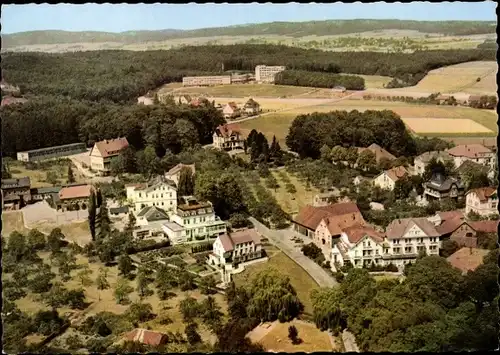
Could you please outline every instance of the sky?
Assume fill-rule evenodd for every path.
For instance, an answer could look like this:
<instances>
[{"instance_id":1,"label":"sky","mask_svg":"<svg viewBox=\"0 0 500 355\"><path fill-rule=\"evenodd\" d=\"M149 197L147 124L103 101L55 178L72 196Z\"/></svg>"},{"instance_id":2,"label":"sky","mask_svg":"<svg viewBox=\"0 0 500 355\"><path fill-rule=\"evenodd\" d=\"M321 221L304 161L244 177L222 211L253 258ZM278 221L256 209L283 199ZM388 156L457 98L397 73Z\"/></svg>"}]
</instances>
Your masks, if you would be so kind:
<instances>
[{"instance_id":1,"label":"sky","mask_svg":"<svg viewBox=\"0 0 500 355\"><path fill-rule=\"evenodd\" d=\"M360 3L344 4L339 2L328 4L305 4L291 3L285 4L259 3L245 4L86 4L81 5L69 4L46 4L2 5L2 34L39 30L94 31L119 32L135 30L192 29L278 21L304 21L342 19L390 19L439 21L440 20L481 20L496 21L496 2L492 1L483 2L449 2L435 3L423 2L401 3Z\"/></svg>"}]
</instances>

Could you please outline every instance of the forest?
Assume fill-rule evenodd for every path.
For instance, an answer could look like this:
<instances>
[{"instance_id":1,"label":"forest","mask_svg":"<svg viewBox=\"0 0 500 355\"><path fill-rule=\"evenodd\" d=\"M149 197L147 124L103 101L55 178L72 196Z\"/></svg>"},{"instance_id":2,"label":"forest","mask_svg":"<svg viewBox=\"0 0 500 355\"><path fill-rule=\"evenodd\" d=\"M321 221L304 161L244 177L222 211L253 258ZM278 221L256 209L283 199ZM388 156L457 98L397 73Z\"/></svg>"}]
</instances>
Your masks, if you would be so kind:
<instances>
[{"instance_id":1,"label":"forest","mask_svg":"<svg viewBox=\"0 0 500 355\"><path fill-rule=\"evenodd\" d=\"M78 142L84 142L89 146L100 140L126 136L132 147L138 150L150 144L160 157L167 149L175 154L188 147L211 143L213 132L217 126L225 122L220 113L211 105L202 106L195 108L185 105L154 105L150 106L138 105L119 105L108 102L77 101L70 99L47 97L41 97L30 101L23 105L11 105L2 107L0 111L2 118L1 146L3 156L15 157L16 152Z\"/></svg>"},{"instance_id":2,"label":"forest","mask_svg":"<svg viewBox=\"0 0 500 355\"><path fill-rule=\"evenodd\" d=\"M293 151L297 152L302 158L309 157L316 159L321 156L321 148L325 145L331 148L338 145L346 147L354 146L359 147L367 147L374 142L396 156L414 156L417 152L416 144L400 117L392 111L387 110L379 111L369 110L362 112L354 110L349 112L345 111L334 111L326 113L319 113L315 112L310 114L297 116L293 121L286 139L287 146Z\"/></svg>"},{"instance_id":3,"label":"forest","mask_svg":"<svg viewBox=\"0 0 500 355\"><path fill-rule=\"evenodd\" d=\"M330 88L337 86L342 86L349 90L364 90L365 86L365 80L361 77L353 75L345 75L317 72L311 72L299 70L285 70L275 75L275 84L280 85L305 86L307 87Z\"/></svg>"},{"instance_id":4,"label":"forest","mask_svg":"<svg viewBox=\"0 0 500 355\"><path fill-rule=\"evenodd\" d=\"M361 52L332 52L275 45L255 45L239 44L220 46L192 46L163 51L94 51L59 54L37 53L6 53L2 58L2 74L5 81L20 87L22 94L67 96L74 99L98 101L105 100L116 102L130 102L163 84L181 80L182 76L212 74L220 73L223 65L226 70L240 70L253 71L256 65L285 65L288 69L319 72L390 76L398 79L399 85L408 86L414 85L425 76L428 71L441 67L470 61L487 60L496 60L496 51L475 49L469 50L451 50L419 51L410 54L396 53Z\"/></svg>"}]
</instances>

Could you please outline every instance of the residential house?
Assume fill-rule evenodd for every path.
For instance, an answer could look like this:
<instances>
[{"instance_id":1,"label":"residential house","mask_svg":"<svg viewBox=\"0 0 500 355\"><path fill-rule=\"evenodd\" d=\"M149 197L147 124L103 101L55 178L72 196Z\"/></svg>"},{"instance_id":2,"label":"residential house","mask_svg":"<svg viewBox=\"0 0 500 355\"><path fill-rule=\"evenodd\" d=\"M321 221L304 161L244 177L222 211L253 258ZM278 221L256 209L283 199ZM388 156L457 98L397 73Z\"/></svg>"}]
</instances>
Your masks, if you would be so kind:
<instances>
[{"instance_id":1,"label":"residential house","mask_svg":"<svg viewBox=\"0 0 500 355\"><path fill-rule=\"evenodd\" d=\"M260 111L260 106L256 101L251 98L245 103L244 107L243 105L243 110L247 115L252 116L258 114Z\"/></svg>"},{"instance_id":2,"label":"residential house","mask_svg":"<svg viewBox=\"0 0 500 355\"><path fill-rule=\"evenodd\" d=\"M469 222L469 223L474 230L478 233L498 233L498 228L499 220L482 220L484 221L479 221Z\"/></svg>"},{"instance_id":3,"label":"residential house","mask_svg":"<svg viewBox=\"0 0 500 355\"><path fill-rule=\"evenodd\" d=\"M441 174L434 174L429 181L424 183L424 197L428 200L439 200L447 198L458 199L462 198L464 195L464 187L462 183L459 179L452 177L446 177Z\"/></svg>"},{"instance_id":4,"label":"residential house","mask_svg":"<svg viewBox=\"0 0 500 355\"><path fill-rule=\"evenodd\" d=\"M228 102L224 107L222 112L225 119L233 119L240 116L241 115L241 111L240 109L235 102Z\"/></svg>"},{"instance_id":5,"label":"residential house","mask_svg":"<svg viewBox=\"0 0 500 355\"><path fill-rule=\"evenodd\" d=\"M188 165L180 163L175 166L165 173L165 178L166 178L172 181L177 185L178 185L181 170L184 168L190 169L193 175L195 174L195 164L188 164Z\"/></svg>"},{"instance_id":6,"label":"residential house","mask_svg":"<svg viewBox=\"0 0 500 355\"><path fill-rule=\"evenodd\" d=\"M353 183L355 186L359 186L362 182L366 181L367 182L372 183L373 180L369 178L358 175L353 179Z\"/></svg>"},{"instance_id":7,"label":"residential house","mask_svg":"<svg viewBox=\"0 0 500 355\"><path fill-rule=\"evenodd\" d=\"M92 185L84 184L79 184L77 185L65 186L59 191L58 196L58 200L59 202L57 208L61 208L63 211L68 210L83 209L83 210L87 208L90 196L92 191L96 191Z\"/></svg>"},{"instance_id":8,"label":"residential house","mask_svg":"<svg viewBox=\"0 0 500 355\"><path fill-rule=\"evenodd\" d=\"M465 194L466 198L466 208L465 213L468 214L472 212L476 213L482 216L488 216L494 214L498 214L498 199L497 192L496 188L490 187L483 187L470 190Z\"/></svg>"},{"instance_id":9,"label":"residential house","mask_svg":"<svg viewBox=\"0 0 500 355\"><path fill-rule=\"evenodd\" d=\"M129 201L133 213L136 215L145 207L150 206L155 206L170 212L176 211L177 203L177 189L174 182L162 176L158 176L147 183L126 185L127 200Z\"/></svg>"},{"instance_id":10,"label":"residential house","mask_svg":"<svg viewBox=\"0 0 500 355\"><path fill-rule=\"evenodd\" d=\"M218 236L213 245L213 250L208 259L208 263L215 266L222 267L227 264L234 264L251 261L262 257L262 245L260 235L253 229L245 229L228 233L224 233Z\"/></svg>"},{"instance_id":11,"label":"residential house","mask_svg":"<svg viewBox=\"0 0 500 355\"><path fill-rule=\"evenodd\" d=\"M409 176L409 172L406 168L402 166L398 166L382 172L373 180L373 184L383 189L389 190L393 190L397 181L405 177Z\"/></svg>"},{"instance_id":12,"label":"residential house","mask_svg":"<svg viewBox=\"0 0 500 355\"><path fill-rule=\"evenodd\" d=\"M129 146L129 144L126 138L119 138L115 139L107 140L96 142L90 152L90 161L91 169L98 172L98 173L105 174L109 173L111 170L111 162L118 157L122 150L123 150Z\"/></svg>"},{"instance_id":13,"label":"residential house","mask_svg":"<svg viewBox=\"0 0 500 355\"><path fill-rule=\"evenodd\" d=\"M320 207L330 205L328 204L332 204L329 202L331 198L339 197L341 193L337 190L333 191L329 191L322 193L320 193L314 196L313 206L316 207Z\"/></svg>"},{"instance_id":14,"label":"residential house","mask_svg":"<svg viewBox=\"0 0 500 355\"><path fill-rule=\"evenodd\" d=\"M205 240L225 233L227 228L225 222L215 215L215 212L211 203L198 201L193 196L186 196L181 198L181 202L177 207L176 212L170 216L170 222L163 224L163 230L173 244Z\"/></svg>"},{"instance_id":15,"label":"residential house","mask_svg":"<svg viewBox=\"0 0 500 355\"><path fill-rule=\"evenodd\" d=\"M440 162L445 163L448 161L453 161L453 157L446 151L430 151L422 154L418 156L414 159L414 173L417 175L423 175L425 171L425 168L428 164L433 158Z\"/></svg>"},{"instance_id":16,"label":"residential house","mask_svg":"<svg viewBox=\"0 0 500 355\"><path fill-rule=\"evenodd\" d=\"M448 239L455 241L459 246L470 247L476 247L477 243L476 230L472 227L471 222L459 217L454 217L456 218L449 219L445 221L440 225L435 228L439 232L441 241Z\"/></svg>"},{"instance_id":17,"label":"residential house","mask_svg":"<svg viewBox=\"0 0 500 355\"><path fill-rule=\"evenodd\" d=\"M446 259L454 267L462 271L463 274L467 274L468 271L473 271L479 267L483 263L486 256L491 251L484 249L472 248L464 247L457 251Z\"/></svg>"},{"instance_id":18,"label":"residential house","mask_svg":"<svg viewBox=\"0 0 500 355\"><path fill-rule=\"evenodd\" d=\"M383 242L384 238L383 234L377 231L372 227L368 225L361 226L359 225L354 225L343 230L340 237L333 246L331 250L330 264L333 271L336 271L348 262L355 267L360 267L372 265L382 265Z\"/></svg>"},{"instance_id":19,"label":"residential house","mask_svg":"<svg viewBox=\"0 0 500 355\"><path fill-rule=\"evenodd\" d=\"M438 211L434 216L428 217L426 218L437 227L446 221L455 218L465 219L465 215L463 211L459 210L455 210L453 211L443 211L445 212Z\"/></svg>"},{"instance_id":20,"label":"residential house","mask_svg":"<svg viewBox=\"0 0 500 355\"><path fill-rule=\"evenodd\" d=\"M59 191L63 188L59 186L53 186L53 187L31 188L31 201L33 202L37 202L41 201L48 200L54 197L54 195L58 195Z\"/></svg>"},{"instance_id":21,"label":"residential house","mask_svg":"<svg viewBox=\"0 0 500 355\"><path fill-rule=\"evenodd\" d=\"M490 167L494 167L496 157L494 152L488 148L480 144L469 144L467 145L459 145L449 149L446 151L453 157L456 168L458 167L467 160L470 160L476 163L486 166Z\"/></svg>"},{"instance_id":22,"label":"residential house","mask_svg":"<svg viewBox=\"0 0 500 355\"><path fill-rule=\"evenodd\" d=\"M405 264L411 263L415 261L420 251L424 251L428 255L438 255L440 247L440 235L433 223L425 218L406 218L393 220L386 229L386 239L383 248L383 252L382 256L383 264L387 265L391 263L395 265L401 270L403 269Z\"/></svg>"},{"instance_id":23,"label":"residential house","mask_svg":"<svg viewBox=\"0 0 500 355\"><path fill-rule=\"evenodd\" d=\"M158 332L140 328L136 328L126 334L122 340L127 341L137 342L145 345L152 346L157 346L162 345L168 343L168 335L163 333Z\"/></svg>"},{"instance_id":24,"label":"residential house","mask_svg":"<svg viewBox=\"0 0 500 355\"><path fill-rule=\"evenodd\" d=\"M307 205L299 211L299 213L292 222L294 230L298 233L312 239L315 244L323 249L328 248L328 256L333 243L333 239L341 237L342 229L357 224L363 225L365 222L356 204L351 202L343 202L326 206L318 207Z\"/></svg>"},{"instance_id":25,"label":"residential house","mask_svg":"<svg viewBox=\"0 0 500 355\"><path fill-rule=\"evenodd\" d=\"M136 217L136 225L133 231L133 237L140 239L149 238L164 239L167 237L163 230L163 224L169 221L169 217L166 211L162 209L155 206L147 206L138 213Z\"/></svg>"},{"instance_id":26,"label":"residential house","mask_svg":"<svg viewBox=\"0 0 500 355\"><path fill-rule=\"evenodd\" d=\"M379 163L381 159L386 159L391 161L396 159L396 157L383 148L377 144L375 143L374 143L369 146L365 148L357 148L358 150L358 154L366 150L371 151L375 156L377 164L378 163Z\"/></svg>"},{"instance_id":27,"label":"residential house","mask_svg":"<svg viewBox=\"0 0 500 355\"><path fill-rule=\"evenodd\" d=\"M239 126L235 124L225 124L218 127L215 131L213 135L213 147L220 150L225 150L244 149L244 139L241 133L241 130Z\"/></svg>"},{"instance_id":28,"label":"residential house","mask_svg":"<svg viewBox=\"0 0 500 355\"><path fill-rule=\"evenodd\" d=\"M1 184L2 210L18 209L27 203L31 201L31 189L30 191L31 183L29 177L23 177L21 178L2 179Z\"/></svg>"}]
</instances>

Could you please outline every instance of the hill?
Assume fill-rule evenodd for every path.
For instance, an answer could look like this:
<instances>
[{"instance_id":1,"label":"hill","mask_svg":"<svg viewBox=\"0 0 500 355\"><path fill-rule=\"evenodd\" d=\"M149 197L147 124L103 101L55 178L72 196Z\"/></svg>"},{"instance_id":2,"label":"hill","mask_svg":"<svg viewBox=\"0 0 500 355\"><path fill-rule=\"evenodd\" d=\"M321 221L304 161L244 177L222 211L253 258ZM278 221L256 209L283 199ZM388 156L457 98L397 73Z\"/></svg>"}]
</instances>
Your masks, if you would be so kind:
<instances>
[{"instance_id":1,"label":"hill","mask_svg":"<svg viewBox=\"0 0 500 355\"><path fill-rule=\"evenodd\" d=\"M130 31L119 33L85 31L81 32L56 31L52 30L44 31L33 31L2 35L4 49L14 48L20 46L48 44L95 43L112 42L125 44L162 41L174 39L228 36L264 36L269 35L288 36L297 38L309 36L323 36L344 35L363 32L391 30L417 31L422 33L455 36L477 35L494 33L496 28L496 22L492 21L418 21L396 20L372 20L359 19L355 20L335 20L300 22L278 22L189 30L178 30L170 29L155 31Z\"/></svg>"}]
</instances>

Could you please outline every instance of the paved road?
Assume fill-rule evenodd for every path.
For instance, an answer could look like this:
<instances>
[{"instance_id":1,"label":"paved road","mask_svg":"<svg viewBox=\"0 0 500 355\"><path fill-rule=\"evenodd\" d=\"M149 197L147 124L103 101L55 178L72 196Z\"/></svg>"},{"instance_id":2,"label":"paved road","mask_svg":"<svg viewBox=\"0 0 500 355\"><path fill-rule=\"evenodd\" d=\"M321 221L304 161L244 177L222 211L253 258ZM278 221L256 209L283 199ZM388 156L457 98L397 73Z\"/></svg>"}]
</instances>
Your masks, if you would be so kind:
<instances>
[{"instance_id":1,"label":"paved road","mask_svg":"<svg viewBox=\"0 0 500 355\"><path fill-rule=\"evenodd\" d=\"M318 283L320 287L331 287L339 285L334 278L321 267L313 261L305 256L300 252L300 248L289 238L294 234L288 231L274 230L268 228L252 217L250 219L259 233L267 237L271 243L277 247L296 262Z\"/></svg>"}]
</instances>

